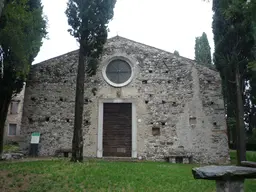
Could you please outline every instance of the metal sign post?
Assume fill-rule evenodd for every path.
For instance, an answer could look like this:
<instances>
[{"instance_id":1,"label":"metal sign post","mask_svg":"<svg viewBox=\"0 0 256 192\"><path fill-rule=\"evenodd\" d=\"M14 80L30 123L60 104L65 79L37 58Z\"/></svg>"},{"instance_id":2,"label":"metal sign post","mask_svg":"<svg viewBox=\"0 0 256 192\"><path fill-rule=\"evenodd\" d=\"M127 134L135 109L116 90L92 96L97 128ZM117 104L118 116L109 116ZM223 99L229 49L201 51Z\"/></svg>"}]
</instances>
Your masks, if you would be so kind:
<instances>
[{"instance_id":1,"label":"metal sign post","mask_svg":"<svg viewBox=\"0 0 256 192\"><path fill-rule=\"evenodd\" d=\"M38 156L38 147L40 139L40 133L38 132L34 132L34 134L33 132L31 136L30 147L30 155L36 157L34 156Z\"/></svg>"}]
</instances>

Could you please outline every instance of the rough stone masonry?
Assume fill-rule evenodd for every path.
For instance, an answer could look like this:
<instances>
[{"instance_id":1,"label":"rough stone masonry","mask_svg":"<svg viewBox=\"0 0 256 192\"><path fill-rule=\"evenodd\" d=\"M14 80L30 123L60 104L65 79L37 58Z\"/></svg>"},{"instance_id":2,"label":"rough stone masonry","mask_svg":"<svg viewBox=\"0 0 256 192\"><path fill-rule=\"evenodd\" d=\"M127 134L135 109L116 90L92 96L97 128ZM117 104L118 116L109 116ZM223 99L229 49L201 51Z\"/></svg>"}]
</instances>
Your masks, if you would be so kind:
<instances>
[{"instance_id":1,"label":"rough stone masonry","mask_svg":"<svg viewBox=\"0 0 256 192\"><path fill-rule=\"evenodd\" d=\"M85 90L83 123L84 145L84 157L102 157L104 146L104 139L102 135L104 131L104 119L101 105L107 102L118 103L132 103L132 157L153 160L163 160L170 156L192 156L192 162L209 163L227 163L229 156L224 109L221 86L221 80L217 71L197 64L192 60L118 36L107 41L95 76L87 77L84 86ZM41 132L39 154L43 156L55 155L56 151L60 149L71 148L74 120L75 89L78 58L78 51L74 51L32 66L30 75L26 87L21 132L24 137L23 147L28 151L31 132ZM118 87L112 86L107 82L103 72L110 60L116 59L123 59L129 63L132 69L132 73L130 81L127 85Z\"/></svg>"}]
</instances>

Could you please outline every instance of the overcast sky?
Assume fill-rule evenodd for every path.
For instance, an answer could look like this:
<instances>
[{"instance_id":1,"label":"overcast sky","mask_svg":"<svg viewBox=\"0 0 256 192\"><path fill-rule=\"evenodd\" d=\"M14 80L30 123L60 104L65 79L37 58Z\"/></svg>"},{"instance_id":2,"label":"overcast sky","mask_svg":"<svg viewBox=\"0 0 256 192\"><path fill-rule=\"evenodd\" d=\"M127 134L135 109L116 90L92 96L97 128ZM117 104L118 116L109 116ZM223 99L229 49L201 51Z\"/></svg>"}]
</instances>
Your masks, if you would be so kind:
<instances>
[{"instance_id":1,"label":"overcast sky","mask_svg":"<svg viewBox=\"0 0 256 192\"><path fill-rule=\"evenodd\" d=\"M212 20L212 2L207 3L202 0L118 0L114 11L115 13L113 20L109 24L110 31L109 34L109 38L118 35L149 45L172 52L177 49L182 56L194 59L194 51L195 37L200 36L202 32L206 32L211 46L213 50ZM65 53L78 49L78 44L74 38L67 32L68 27L67 19L65 13L67 0L42 0L44 8L44 13L48 18L48 34L49 40L44 40L40 51L34 62L37 63Z\"/></svg>"}]
</instances>

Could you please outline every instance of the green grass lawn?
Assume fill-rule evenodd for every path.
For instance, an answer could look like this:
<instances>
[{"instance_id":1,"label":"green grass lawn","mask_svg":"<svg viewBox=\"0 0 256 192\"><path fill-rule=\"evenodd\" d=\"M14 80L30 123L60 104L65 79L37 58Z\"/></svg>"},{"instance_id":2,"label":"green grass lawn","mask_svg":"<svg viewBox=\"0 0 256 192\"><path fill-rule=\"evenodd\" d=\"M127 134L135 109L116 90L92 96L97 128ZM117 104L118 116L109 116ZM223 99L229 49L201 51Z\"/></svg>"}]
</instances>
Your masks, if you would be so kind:
<instances>
[{"instance_id":1,"label":"green grass lawn","mask_svg":"<svg viewBox=\"0 0 256 192\"><path fill-rule=\"evenodd\" d=\"M82 163L72 163L67 160L50 160L48 161L20 162L12 163L4 162L0 163L0 192L13 192L17 191L22 192L45 192L55 192L106 191L112 192L117 191L121 191L130 192L134 191L143 192L143 191L150 192L162 191L175 192L215 192L215 181L197 180L193 178L191 170L195 165L172 164L161 162L115 162L93 161L89 161ZM256 180L246 180L246 192L256 192Z\"/></svg>"},{"instance_id":2,"label":"green grass lawn","mask_svg":"<svg viewBox=\"0 0 256 192\"><path fill-rule=\"evenodd\" d=\"M247 151L246 153L246 157L247 161L251 161L256 162L256 152L254 151ZM236 164L236 158L237 160L236 156L236 152L235 150L231 150L230 152L230 156L232 164Z\"/></svg>"}]
</instances>

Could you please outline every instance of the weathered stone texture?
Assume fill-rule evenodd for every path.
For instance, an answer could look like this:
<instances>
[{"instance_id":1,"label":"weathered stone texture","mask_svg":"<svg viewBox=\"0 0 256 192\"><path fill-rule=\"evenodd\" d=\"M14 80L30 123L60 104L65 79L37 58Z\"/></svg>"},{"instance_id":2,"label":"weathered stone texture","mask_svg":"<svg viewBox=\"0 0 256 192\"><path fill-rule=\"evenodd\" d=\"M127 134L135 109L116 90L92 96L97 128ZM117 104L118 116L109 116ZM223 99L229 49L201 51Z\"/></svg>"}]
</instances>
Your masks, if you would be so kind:
<instances>
[{"instance_id":1,"label":"weathered stone texture","mask_svg":"<svg viewBox=\"0 0 256 192\"><path fill-rule=\"evenodd\" d=\"M216 71L197 65L191 60L151 47L120 37L116 37L108 40L96 75L92 77L86 77L85 87L84 120L83 126L84 132L84 156L96 157L97 146L99 102L109 99L119 98L125 101L131 101L136 105L137 125L137 155L147 159L162 160L170 155L191 155L194 162L210 163L227 162L228 156L228 148L222 96L220 78ZM35 131L41 132L41 138L40 155L53 155L58 148L71 148L72 136L72 130L74 122L74 109L76 74L78 58L78 52L74 51L65 55L32 66L31 74L26 89L22 130L22 134L26 135L28 144L30 134ZM132 62L134 69L134 78L130 84L121 88L114 88L107 84L102 75L102 70L109 58L120 56L127 58Z\"/></svg>"},{"instance_id":2,"label":"weathered stone texture","mask_svg":"<svg viewBox=\"0 0 256 192\"><path fill-rule=\"evenodd\" d=\"M210 165L212 166L208 166L193 168L192 171L194 178L198 179L217 180L243 180L249 178L256 178L256 168L247 167L237 166L218 166Z\"/></svg>"},{"instance_id":3,"label":"weathered stone texture","mask_svg":"<svg viewBox=\"0 0 256 192\"><path fill-rule=\"evenodd\" d=\"M244 180L248 178L256 178L256 168L247 167L235 166L207 166L203 167L193 168L192 171L193 175L195 179L199 179L216 180L216 191L219 192L244 192Z\"/></svg>"},{"instance_id":4,"label":"weathered stone texture","mask_svg":"<svg viewBox=\"0 0 256 192\"><path fill-rule=\"evenodd\" d=\"M32 67L29 79L27 83L27 89L25 93L24 110L24 115L22 121L22 134L27 136L25 143L29 144L31 133L38 130L41 134L40 143L40 155L53 155L57 149L70 146L72 141L72 132L74 117L75 87L77 55L77 52L73 52L67 55L53 59L37 65L32 66Z\"/></svg>"}]
</instances>

